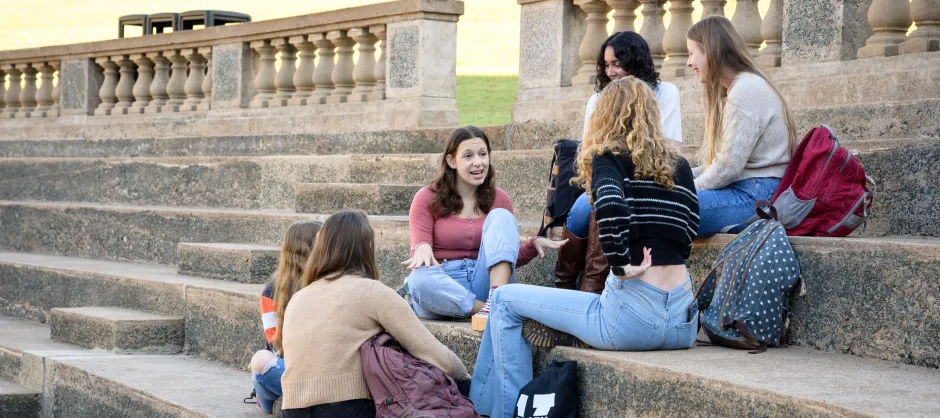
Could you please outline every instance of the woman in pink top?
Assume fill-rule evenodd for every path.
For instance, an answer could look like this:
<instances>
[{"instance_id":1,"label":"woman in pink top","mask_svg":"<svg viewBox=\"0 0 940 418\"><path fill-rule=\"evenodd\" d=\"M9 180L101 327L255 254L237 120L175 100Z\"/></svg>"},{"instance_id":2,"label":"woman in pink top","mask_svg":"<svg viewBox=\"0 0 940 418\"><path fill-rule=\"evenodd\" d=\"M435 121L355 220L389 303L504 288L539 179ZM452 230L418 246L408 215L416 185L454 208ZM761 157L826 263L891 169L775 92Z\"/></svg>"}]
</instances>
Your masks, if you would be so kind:
<instances>
[{"instance_id":1,"label":"woman in pink top","mask_svg":"<svg viewBox=\"0 0 940 418\"><path fill-rule=\"evenodd\" d=\"M440 172L433 182L416 193L410 209L411 258L402 263L412 269L400 294L410 293L412 307L419 317L427 319L463 318L473 315L473 328L482 331L489 312L489 296L494 288L515 281L515 267L526 264L536 256L543 257L545 249L556 248L565 243L535 236L520 246L519 228L508 195L495 185L495 175L489 160L491 150L488 138L480 128L469 126L458 129L451 135L441 159Z\"/></svg>"}]
</instances>

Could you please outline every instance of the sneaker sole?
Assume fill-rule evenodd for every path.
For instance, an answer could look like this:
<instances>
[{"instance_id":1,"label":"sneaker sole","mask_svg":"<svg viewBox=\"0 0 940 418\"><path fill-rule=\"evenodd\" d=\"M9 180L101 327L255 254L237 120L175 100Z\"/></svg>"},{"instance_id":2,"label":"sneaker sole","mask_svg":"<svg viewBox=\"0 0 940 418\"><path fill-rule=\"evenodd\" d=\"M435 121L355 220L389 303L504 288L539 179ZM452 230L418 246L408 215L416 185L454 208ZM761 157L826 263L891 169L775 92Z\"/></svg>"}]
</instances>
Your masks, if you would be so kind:
<instances>
[{"instance_id":1,"label":"sneaker sole","mask_svg":"<svg viewBox=\"0 0 940 418\"><path fill-rule=\"evenodd\" d=\"M537 321L530 319L526 319L523 324L522 333L523 337L531 343L534 347L547 348L551 348L557 346L568 346L580 348L592 348L580 340L569 334L555 330Z\"/></svg>"}]
</instances>

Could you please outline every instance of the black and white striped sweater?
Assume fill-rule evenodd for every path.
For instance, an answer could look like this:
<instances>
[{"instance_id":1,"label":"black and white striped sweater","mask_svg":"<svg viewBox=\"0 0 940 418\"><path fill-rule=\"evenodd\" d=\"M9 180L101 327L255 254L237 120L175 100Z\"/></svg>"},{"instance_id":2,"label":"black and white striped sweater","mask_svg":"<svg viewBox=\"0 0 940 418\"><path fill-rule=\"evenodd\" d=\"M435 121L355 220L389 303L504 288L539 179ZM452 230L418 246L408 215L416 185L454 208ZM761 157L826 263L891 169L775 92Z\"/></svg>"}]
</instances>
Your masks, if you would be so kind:
<instances>
[{"instance_id":1,"label":"black and white striped sweater","mask_svg":"<svg viewBox=\"0 0 940 418\"><path fill-rule=\"evenodd\" d=\"M678 157L674 173L675 189L669 190L648 179L634 179L634 166L629 153L616 156L610 153L606 153L593 159L591 188L598 225L599 240L610 266L639 265L643 260L643 247L651 248L653 265L668 265L683 264L690 254L692 242L696 236L699 222L699 207L691 168L684 158Z\"/></svg>"}]
</instances>

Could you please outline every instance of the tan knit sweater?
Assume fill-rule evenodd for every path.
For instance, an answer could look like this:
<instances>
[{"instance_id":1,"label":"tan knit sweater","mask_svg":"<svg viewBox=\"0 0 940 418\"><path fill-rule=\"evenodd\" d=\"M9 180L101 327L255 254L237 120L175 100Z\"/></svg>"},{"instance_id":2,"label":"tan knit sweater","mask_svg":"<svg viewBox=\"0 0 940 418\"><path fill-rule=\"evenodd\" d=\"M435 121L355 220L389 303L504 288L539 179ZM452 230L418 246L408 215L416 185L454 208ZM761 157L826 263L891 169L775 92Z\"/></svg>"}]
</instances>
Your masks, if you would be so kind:
<instances>
[{"instance_id":1,"label":"tan knit sweater","mask_svg":"<svg viewBox=\"0 0 940 418\"><path fill-rule=\"evenodd\" d=\"M729 91L723 114L722 141L726 145L724 150L719 149L711 165L704 170L694 169L696 190L712 190L722 188L734 182L748 178L763 177L782 177L790 160L788 129L782 103L769 84L758 75L752 73L742 72L734 80Z\"/></svg>"},{"instance_id":2,"label":"tan knit sweater","mask_svg":"<svg viewBox=\"0 0 940 418\"><path fill-rule=\"evenodd\" d=\"M423 325L402 297L390 288L378 281L354 276L345 276L332 281L320 280L302 289L293 296L286 310L283 328L283 344L285 371L282 377L283 408L292 409L347 400L371 398L362 371L359 350L362 343L384 329L415 357L436 366L455 379L464 380L470 377L459 357L437 340Z\"/></svg>"}]
</instances>

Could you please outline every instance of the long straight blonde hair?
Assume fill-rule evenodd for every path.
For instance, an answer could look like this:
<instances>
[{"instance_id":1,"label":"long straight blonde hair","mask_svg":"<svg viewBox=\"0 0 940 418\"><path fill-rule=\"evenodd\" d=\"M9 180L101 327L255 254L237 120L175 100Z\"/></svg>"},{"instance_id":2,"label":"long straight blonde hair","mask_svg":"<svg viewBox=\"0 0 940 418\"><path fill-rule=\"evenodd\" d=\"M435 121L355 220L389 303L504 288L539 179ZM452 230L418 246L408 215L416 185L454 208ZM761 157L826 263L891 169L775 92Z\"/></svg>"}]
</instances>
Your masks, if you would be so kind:
<instances>
[{"instance_id":1,"label":"long straight blonde hair","mask_svg":"<svg viewBox=\"0 0 940 418\"><path fill-rule=\"evenodd\" d=\"M727 90L720 83L722 77L743 72L749 72L757 75L764 79L777 95L781 102L788 131L790 154L794 152L797 146L796 125L789 107L783 96L752 58L745 43L728 19L720 16L711 16L703 19L691 27L686 38L697 43L704 53L706 63L704 88L705 104L707 113L704 142L697 155L697 159L701 167L706 168L714 161L716 155L729 145L722 141L723 126L724 99L727 95Z\"/></svg>"},{"instance_id":2,"label":"long straight blonde hair","mask_svg":"<svg viewBox=\"0 0 940 418\"><path fill-rule=\"evenodd\" d=\"M274 280L273 295L275 303L276 321L275 336L271 344L277 349L281 351L281 331L283 327L284 315L287 305L294 294L305 286L302 280L304 267L314 246L317 234L321 226L320 222L302 221L292 224L283 238L278 266L273 276Z\"/></svg>"}]
</instances>

